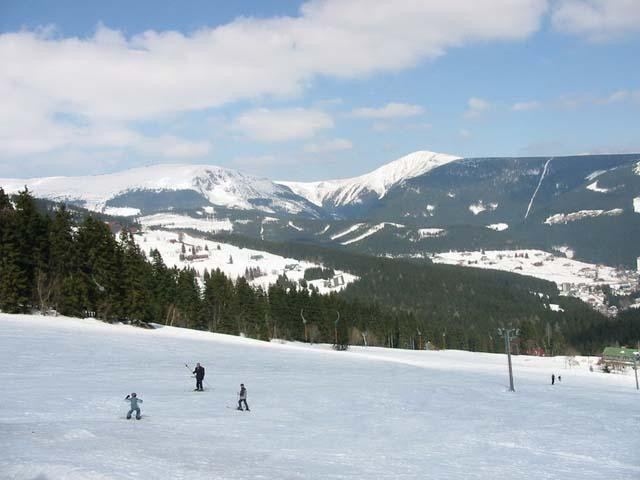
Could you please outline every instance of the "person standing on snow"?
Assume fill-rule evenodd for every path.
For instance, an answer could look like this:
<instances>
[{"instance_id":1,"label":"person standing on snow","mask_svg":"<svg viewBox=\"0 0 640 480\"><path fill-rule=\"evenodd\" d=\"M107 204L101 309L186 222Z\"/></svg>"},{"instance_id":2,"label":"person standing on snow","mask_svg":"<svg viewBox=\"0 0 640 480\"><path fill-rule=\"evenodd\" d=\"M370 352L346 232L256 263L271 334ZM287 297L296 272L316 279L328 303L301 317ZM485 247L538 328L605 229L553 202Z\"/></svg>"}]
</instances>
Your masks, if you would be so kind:
<instances>
[{"instance_id":1,"label":"person standing on snow","mask_svg":"<svg viewBox=\"0 0 640 480\"><path fill-rule=\"evenodd\" d=\"M554 385L555 381L555 374L552 374L551 379L551 385Z\"/></svg>"},{"instance_id":2,"label":"person standing on snow","mask_svg":"<svg viewBox=\"0 0 640 480\"><path fill-rule=\"evenodd\" d=\"M205 375L205 371L204 367L201 366L198 362L196 366L192 373L195 374L196 378L196 386L195 391L203 391L203 388L202 383Z\"/></svg>"},{"instance_id":3,"label":"person standing on snow","mask_svg":"<svg viewBox=\"0 0 640 480\"><path fill-rule=\"evenodd\" d=\"M141 411L139 405L141 403L143 403L143 400L138 398L136 393L132 393L125 397L125 401L130 401L130 409L127 414L127 419L131 419L133 411L137 412L136 413L136 418L137 420L141 419Z\"/></svg>"},{"instance_id":4,"label":"person standing on snow","mask_svg":"<svg viewBox=\"0 0 640 480\"><path fill-rule=\"evenodd\" d=\"M244 402L245 409L246 411L250 411L246 400L247 396L247 391L243 383L239 386L241 387L239 394L238 393L239 398L237 410L243 411L242 404Z\"/></svg>"}]
</instances>

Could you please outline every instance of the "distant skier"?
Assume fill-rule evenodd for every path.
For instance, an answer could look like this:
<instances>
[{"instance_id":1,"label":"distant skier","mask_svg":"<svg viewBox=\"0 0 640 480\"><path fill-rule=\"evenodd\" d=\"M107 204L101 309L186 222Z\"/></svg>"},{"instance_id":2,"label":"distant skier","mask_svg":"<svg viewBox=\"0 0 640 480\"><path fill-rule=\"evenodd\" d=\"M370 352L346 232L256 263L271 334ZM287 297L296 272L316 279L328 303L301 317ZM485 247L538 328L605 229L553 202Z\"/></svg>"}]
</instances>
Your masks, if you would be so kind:
<instances>
[{"instance_id":1,"label":"distant skier","mask_svg":"<svg viewBox=\"0 0 640 480\"><path fill-rule=\"evenodd\" d=\"M561 382L561 375L558 375L557 380L558 378L558 382Z\"/></svg>"},{"instance_id":2,"label":"distant skier","mask_svg":"<svg viewBox=\"0 0 640 480\"><path fill-rule=\"evenodd\" d=\"M204 367L201 366L198 362L196 366L192 373L195 374L196 378L196 386L195 391L203 391L203 388L202 383L205 375L205 371Z\"/></svg>"},{"instance_id":3,"label":"distant skier","mask_svg":"<svg viewBox=\"0 0 640 480\"><path fill-rule=\"evenodd\" d=\"M136 393L132 393L125 397L125 401L130 401L130 409L127 414L127 419L131 419L132 414L135 410L136 414L136 419L139 420L141 419L141 411L139 405L141 403L143 403L143 400L138 398Z\"/></svg>"},{"instance_id":4,"label":"distant skier","mask_svg":"<svg viewBox=\"0 0 640 480\"><path fill-rule=\"evenodd\" d=\"M243 411L242 404L244 402L245 409L246 411L250 411L246 400L247 396L247 390L244 385L245 384L241 384L240 387L239 398L237 410Z\"/></svg>"},{"instance_id":5,"label":"distant skier","mask_svg":"<svg viewBox=\"0 0 640 480\"><path fill-rule=\"evenodd\" d=\"M554 385L555 383L555 374L552 374L551 377L551 384Z\"/></svg>"}]
</instances>

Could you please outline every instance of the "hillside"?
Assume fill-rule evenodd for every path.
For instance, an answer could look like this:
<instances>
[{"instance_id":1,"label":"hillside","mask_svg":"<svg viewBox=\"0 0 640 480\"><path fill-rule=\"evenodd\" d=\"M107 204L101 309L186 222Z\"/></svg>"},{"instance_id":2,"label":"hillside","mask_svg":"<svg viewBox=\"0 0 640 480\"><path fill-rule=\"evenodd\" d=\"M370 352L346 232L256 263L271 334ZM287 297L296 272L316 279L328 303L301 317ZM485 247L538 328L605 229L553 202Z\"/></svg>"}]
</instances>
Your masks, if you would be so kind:
<instances>
[{"instance_id":1,"label":"hillside","mask_svg":"<svg viewBox=\"0 0 640 480\"><path fill-rule=\"evenodd\" d=\"M395 160L361 176L352 178L314 182L299 182L283 181L277 182L291 188L295 193L306 198L316 205L321 206L333 213L359 212L373 201L383 198L389 190L412 178L420 176L438 167L460 159L456 156L426 151L418 151Z\"/></svg>"},{"instance_id":2,"label":"hillside","mask_svg":"<svg viewBox=\"0 0 640 480\"><path fill-rule=\"evenodd\" d=\"M640 243L631 241L640 231L640 154L581 155L577 156L460 158L447 154L419 151L392 161L371 172L354 178L314 182L270 181L220 167L196 165L155 165L112 174L87 177L57 177L37 179L0 179L0 184L8 193L15 193L26 185L36 196L71 203L108 214L128 216L143 225L170 228L191 228L208 233L225 231L267 240L311 242L374 255L403 256L459 250L463 251L533 249L551 252L557 247L571 250L577 260L635 269L640 252Z\"/></svg>"},{"instance_id":3,"label":"hillside","mask_svg":"<svg viewBox=\"0 0 640 480\"><path fill-rule=\"evenodd\" d=\"M323 346L271 343L166 327L152 331L79 319L0 314L0 380L8 394L0 405L3 433L0 437L0 478L87 480L150 478L159 480L188 479L306 478L379 479L416 478L479 479L503 477L517 480L535 478L591 479L611 477L635 478L640 471L636 442L627 433L635 418L628 409L637 397L632 376L589 372L586 358L569 369L565 358L513 357L516 393L509 393L505 356L451 351L409 351L353 348L347 352L334 352ZM184 365L199 361L207 368L204 393L192 392L193 380ZM143 400L141 421L126 420L125 395L135 391ZM246 384L251 412L234 411L239 383ZM562 381L551 387L550 373L561 374Z\"/></svg>"}]
</instances>

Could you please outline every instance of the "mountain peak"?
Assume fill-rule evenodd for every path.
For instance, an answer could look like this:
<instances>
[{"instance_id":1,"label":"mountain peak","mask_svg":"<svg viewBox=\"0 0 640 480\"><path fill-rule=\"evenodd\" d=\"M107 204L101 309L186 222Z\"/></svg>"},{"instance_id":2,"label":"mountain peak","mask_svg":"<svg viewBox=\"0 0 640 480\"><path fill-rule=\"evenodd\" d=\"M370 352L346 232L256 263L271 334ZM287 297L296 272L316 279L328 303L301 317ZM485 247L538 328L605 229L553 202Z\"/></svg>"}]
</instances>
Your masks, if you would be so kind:
<instances>
[{"instance_id":1,"label":"mountain peak","mask_svg":"<svg viewBox=\"0 0 640 480\"><path fill-rule=\"evenodd\" d=\"M297 182L281 181L277 182L290 188L297 194L320 206L330 205L334 207L340 207L348 205L361 203L367 198L375 196L379 199L384 197L389 189L407 180L424 174L433 169L461 158L456 156L428 151L416 151L384 165L366 174L352 178L312 182Z\"/></svg>"}]
</instances>

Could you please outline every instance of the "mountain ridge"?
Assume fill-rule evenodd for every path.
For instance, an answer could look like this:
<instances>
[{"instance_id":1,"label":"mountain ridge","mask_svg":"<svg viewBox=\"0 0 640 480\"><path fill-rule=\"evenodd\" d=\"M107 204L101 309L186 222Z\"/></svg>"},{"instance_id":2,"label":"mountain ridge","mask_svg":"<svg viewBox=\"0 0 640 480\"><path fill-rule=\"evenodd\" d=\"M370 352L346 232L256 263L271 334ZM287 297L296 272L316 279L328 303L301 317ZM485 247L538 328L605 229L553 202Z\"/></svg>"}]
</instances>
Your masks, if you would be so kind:
<instances>
[{"instance_id":1,"label":"mountain ridge","mask_svg":"<svg viewBox=\"0 0 640 480\"><path fill-rule=\"evenodd\" d=\"M438 167L463 158L453 155L428 151L416 151L385 164L369 172L359 176L349 178L311 182L277 181L275 182L287 186L295 193L305 198L316 205L326 208L333 208L364 203L368 197L377 196L378 200L384 197L389 190L405 181L422 175Z\"/></svg>"}]
</instances>

